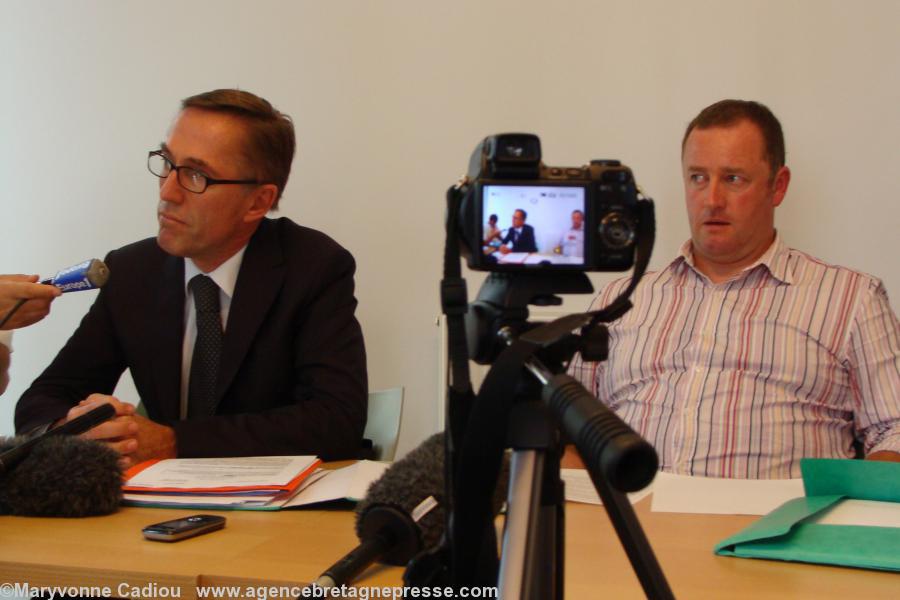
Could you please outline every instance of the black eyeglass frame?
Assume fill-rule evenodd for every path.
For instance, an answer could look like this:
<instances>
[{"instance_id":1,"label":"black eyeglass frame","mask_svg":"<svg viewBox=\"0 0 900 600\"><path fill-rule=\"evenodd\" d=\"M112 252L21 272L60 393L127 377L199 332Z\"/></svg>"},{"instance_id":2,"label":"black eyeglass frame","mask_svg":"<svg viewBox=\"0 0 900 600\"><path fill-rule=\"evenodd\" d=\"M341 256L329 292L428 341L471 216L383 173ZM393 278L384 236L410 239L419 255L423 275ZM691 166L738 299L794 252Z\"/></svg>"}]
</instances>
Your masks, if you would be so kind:
<instances>
[{"instance_id":1,"label":"black eyeglass frame","mask_svg":"<svg viewBox=\"0 0 900 600\"><path fill-rule=\"evenodd\" d=\"M196 168L182 165L182 166L175 165L165 154L162 150L149 151L147 167L151 174L161 179L165 179L170 175L172 171L176 171L176 180L181 187L190 192L200 194L205 192L210 185L233 184L247 184L260 185L266 183L255 179L238 180L216 179L209 176ZM198 191L188 188L181 180L181 170L185 170L197 173L204 178L205 184L202 190ZM170 169L168 174L162 175L154 172L150 166L150 161L155 156L161 157L168 164Z\"/></svg>"}]
</instances>

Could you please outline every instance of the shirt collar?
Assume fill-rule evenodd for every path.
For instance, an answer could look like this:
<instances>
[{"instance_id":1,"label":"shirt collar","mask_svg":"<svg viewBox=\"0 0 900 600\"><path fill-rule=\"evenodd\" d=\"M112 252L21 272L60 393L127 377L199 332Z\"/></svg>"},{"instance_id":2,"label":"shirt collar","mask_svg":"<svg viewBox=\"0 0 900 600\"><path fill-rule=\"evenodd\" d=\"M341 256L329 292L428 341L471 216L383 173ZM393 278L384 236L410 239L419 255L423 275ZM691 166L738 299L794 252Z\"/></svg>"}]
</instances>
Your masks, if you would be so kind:
<instances>
[{"instance_id":1,"label":"shirt collar","mask_svg":"<svg viewBox=\"0 0 900 600\"><path fill-rule=\"evenodd\" d=\"M774 241L759 259L752 264L742 269L741 274L745 274L761 265L765 267L771 276L780 281L789 284L793 283L793 278L791 273L788 269L789 248L785 245L777 231ZM673 266L677 263L684 263L699 275L705 277L696 267L693 259L692 242L689 238L681 247L680 254L673 262Z\"/></svg>"},{"instance_id":2,"label":"shirt collar","mask_svg":"<svg viewBox=\"0 0 900 600\"><path fill-rule=\"evenodd\" d=\"M185 277L184 282L186 295L188 284L193 277L199 274L204 274L210 277L226 295L230 299L233 295L242 260L246 249L246 245L237 252L218 267L209 273L205 273L196 266L192 259L188 258L185 259Z\"/></svg>"}]
</instances>

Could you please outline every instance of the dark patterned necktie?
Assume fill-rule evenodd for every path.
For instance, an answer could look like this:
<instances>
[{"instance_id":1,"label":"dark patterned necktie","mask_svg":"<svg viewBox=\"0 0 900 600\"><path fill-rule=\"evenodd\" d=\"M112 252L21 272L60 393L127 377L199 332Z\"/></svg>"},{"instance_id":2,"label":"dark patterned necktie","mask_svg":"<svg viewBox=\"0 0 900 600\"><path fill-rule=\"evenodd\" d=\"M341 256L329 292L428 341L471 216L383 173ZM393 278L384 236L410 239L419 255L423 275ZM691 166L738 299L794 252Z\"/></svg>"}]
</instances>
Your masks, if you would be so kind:
<instances>
[{"instance_id":1,"label":"dark patterned necktie","mask_svg":"<svg viewBox=\"0 0 900 600\"><path fill-rule=\"evenodd\" d=\"M194 347L190 372L188 402L188 417L210 416L215 412L215 389L222 347L223 334L220 313L219 288L213 280L204 275L196 275L189 283L189 287L193 294L196 311L197 336Z\"/></svg>"}]
</instances>

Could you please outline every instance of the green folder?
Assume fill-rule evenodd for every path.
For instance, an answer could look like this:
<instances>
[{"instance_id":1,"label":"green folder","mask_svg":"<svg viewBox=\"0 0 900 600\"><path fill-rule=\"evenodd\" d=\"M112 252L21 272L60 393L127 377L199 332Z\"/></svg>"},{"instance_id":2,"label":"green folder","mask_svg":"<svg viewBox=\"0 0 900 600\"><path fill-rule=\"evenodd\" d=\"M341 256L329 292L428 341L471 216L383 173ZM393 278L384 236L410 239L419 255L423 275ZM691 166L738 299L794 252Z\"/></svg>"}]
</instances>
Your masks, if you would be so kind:
<instances>
[{"instance_id":1,"label":"green folder","mask_svg":"<svg viewBox=\"0 0 900 600\"><path fill-rule=\"evenodd\" d=\"M714 551L718 555L815 563L894 571L900 571L900 528L888 527L819 524L811 522L817 514L844 499L851 499L887 502L900 502L900 463L858 460L826 459L803 459L800 463L806 497L790 500L738 533L717 544Z\"/></svg>"}]
</instances>

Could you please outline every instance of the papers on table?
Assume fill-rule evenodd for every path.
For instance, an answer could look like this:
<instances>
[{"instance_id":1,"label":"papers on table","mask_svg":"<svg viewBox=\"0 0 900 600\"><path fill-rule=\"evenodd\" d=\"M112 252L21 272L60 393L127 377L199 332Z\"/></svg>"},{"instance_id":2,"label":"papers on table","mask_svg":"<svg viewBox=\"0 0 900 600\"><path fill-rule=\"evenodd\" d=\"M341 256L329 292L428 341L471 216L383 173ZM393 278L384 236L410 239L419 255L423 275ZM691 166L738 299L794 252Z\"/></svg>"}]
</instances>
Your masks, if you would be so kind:
<instances>
[{"instance_id":1,"label":"papers on table","mask_svg":"<svg viewBox=\"0 0 900 600\"><path fill-rule=\"evenodd\" d=\"M804 496L803 479L764 480L697 477L659 472L652 485L653 491L651 510L657 512L763 515L768 513L790 499Z\"/></svg>"},{"instance_id":2,"label":"papers on table","mask_svg":"<svg viewBox=\"0 0 900 600\"><path fill-rule=\"evenodd\" d=\"M134 467L125 474L127 479L124 490L134 492L191 492L196 493L282 491L294 491L303 479L311 473L320 462L316 456L265 456L257 457L178 459L148 461Z\"/></svg>"},{"instance_id":3,"label":"papers on table","mask_svg":"<svg viewBox=\"0 0 900 600\"><path fill-rule=\"evenodd\" d=\"M629 501L634 504L652 493L651 511L658 512L764 515L788 500L804 495L802 479L776 480L750 480L698 477L659 472L651 485L637 492L628 494ZM561 474L566 486L566 500L583 503L602 504L585 469L561 469Z\"/></svg>"},{"instance_id":4,"label":"papers on table","mask_svg":"<svg viewBox=\"0 0 900 600\"><path fill-rule=\"evenodd\" d=\"M900 528L900 502L888 502L865 500L845 499L816 515L809 522L821 525L840 525L886 527Z\"/></svg>"},{"instance_id":5,"label":"papers on table","mask_svg":"<svg viewBox=\"0 0 900 600\"><path fill-rule=\"evenodd\" d=\"M357 501L363 499L371 483L378 479L390 465L389 463L363 460L344 468L331 471L323 471L324 477L314 485L306 486L284 504L282 508L287 508L343 499Z\"/></svg>"},{"instance_id":6,"label":"papers on table","mask_svg":"<svg viewBox=\"0 0 900 600\"><path fill-rule=\"evenodd\" d=\"M350 466L334 470L315 469L320 462L314 457L255 457L232 459L176 459L172 460L213 461L212 469L201 469L201 465L167 465L157 468L163 461L128 472L135 476L128 480L125 487L124 502L129 505L144 506L232 510L279 510L335 500L358 500L362 498L372 481L380 477L389 464L370 461L360 461ZM291 471L303 468L302 472L290 477ZM258 458L289 459L258 461ZM135 479L143 485L134 485ZM194 485L203 481L203 486Z\"/></svg>"},{"instance_id":7,"label":"papers on table","mask_svg":"<svg viewBox=\"0 0 900 600\"><path fill-rule=\"evenodd\" d=\"M498 253L496 255L499 263L508 264L524 264L530 253L524 252L510 252L506 254Z\"/></svg>"},{"instance_id":8,"label":"papers on table","mask_svg":"<svg viewBox=\"0 0 900 600\"><path fill-rule=\"evenodd\" d=\"M594 487L589 475L585 469L561 469L561 477L565 484L565 496L566 500L575 502L602 505L602 502ZM637 492L627 494L629 500L633 505L648 495L652 490L652 485Z\"/></svg>"},{"instance_id":9,"label":"papers on table","mask_svg":"<svg viewBox=\"0 0 900 600\"><path fill-rule=\"evenodd\" d=\"M569 257L557 254L547 253L539 253L511 252L504 255L498 252L493 255L497 258L498 263L505 264L524 264L528 265L549 264L569 264L580 265L584 264L584 257Z\"/></svg>"}]
</instances>

